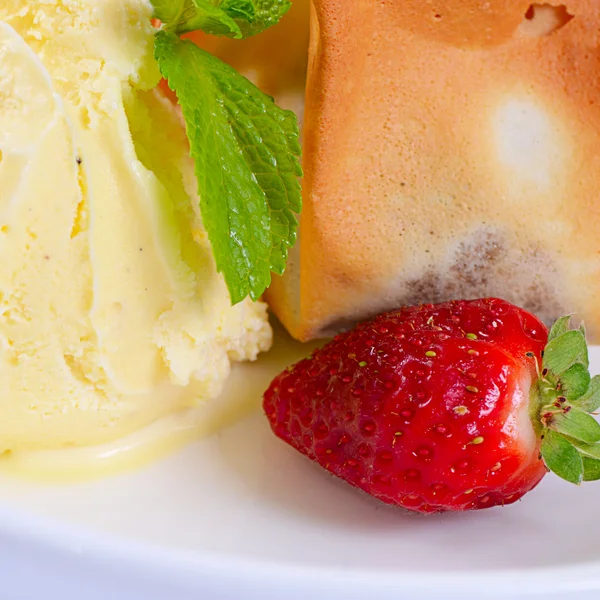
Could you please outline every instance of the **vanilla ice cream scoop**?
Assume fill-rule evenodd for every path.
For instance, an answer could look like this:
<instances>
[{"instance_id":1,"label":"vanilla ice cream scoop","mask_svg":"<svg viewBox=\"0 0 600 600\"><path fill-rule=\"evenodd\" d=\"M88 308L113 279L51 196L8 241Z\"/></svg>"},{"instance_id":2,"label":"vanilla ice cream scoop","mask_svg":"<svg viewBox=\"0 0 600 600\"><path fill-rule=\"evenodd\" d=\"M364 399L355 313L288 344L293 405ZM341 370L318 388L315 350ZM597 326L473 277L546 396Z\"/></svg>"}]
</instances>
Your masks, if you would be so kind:
<instances>
[{"instance_id":1,"label":"vanilla ice cream scoop","mask_svg":"<svg viewBox=\"0 0 600 600\"><path fill-rule=\"evenodd\" d=\"M253 359L272 342L265 305L247 300L232 308L223 279L216 273L208 240L199 217L196 184L185 131L175 107L154 89L160 78L154 59L150 4L143 0L7 0L0 5L0 452L91 445L110 441L140 429L166 415L218 396L233 361Z\"/></svg>"}]
</instances>

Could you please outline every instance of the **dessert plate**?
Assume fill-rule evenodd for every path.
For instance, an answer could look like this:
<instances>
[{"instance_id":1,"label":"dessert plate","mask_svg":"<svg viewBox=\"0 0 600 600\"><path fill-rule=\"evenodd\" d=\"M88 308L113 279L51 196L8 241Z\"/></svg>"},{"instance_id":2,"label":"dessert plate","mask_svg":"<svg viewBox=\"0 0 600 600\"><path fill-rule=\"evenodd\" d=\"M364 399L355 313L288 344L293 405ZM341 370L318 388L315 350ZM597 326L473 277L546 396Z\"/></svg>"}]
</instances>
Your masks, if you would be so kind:
<instances>
[{"instance_id":1,"label":"dessert plate","mask_svg":"<svg viewBox=\"0 0 600 600\"><path fill-rule=\"evenodd\" d=\"M3 476L0 482L0 596L11 599L53 597L64 599L171 600L238 598L245 600L305 599L350 600L404 598L412 600L511 599L591 600L600 597L600 483L577 488L550 476L518 505L473 513L420 517L382 505L334 479L273 437L259 409L260 391L280 366L307 352L307 348L279 339L272 353L257 365L239 367L225 396L243 396L254 409L245 418L142 469L102 479L54 485ZM600 372L600 348L591 349L592 372Z\"/></svg>"}]
</instances>

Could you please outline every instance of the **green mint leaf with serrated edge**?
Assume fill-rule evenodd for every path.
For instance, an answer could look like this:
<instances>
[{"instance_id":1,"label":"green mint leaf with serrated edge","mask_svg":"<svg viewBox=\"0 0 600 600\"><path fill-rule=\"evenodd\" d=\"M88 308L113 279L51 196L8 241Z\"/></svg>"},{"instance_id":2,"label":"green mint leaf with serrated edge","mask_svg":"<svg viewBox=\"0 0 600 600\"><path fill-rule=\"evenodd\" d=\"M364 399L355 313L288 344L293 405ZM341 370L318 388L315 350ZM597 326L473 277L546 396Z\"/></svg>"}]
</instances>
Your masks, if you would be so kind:
<instances>
[{"instance_id":1,"label":"green mint leaf with serrated edge","mask_svg":"<svg viewBox=\"0 0 600 600\"><path fill-rule=\"evenodd\" d=\"M239 26L231 15L210 0L153 0L156 18L160 19L167 30L180 34L197 30L201 30L209 34L230 37L239 39L243 37Z\"/></svg>"},{"instance_id":2,"label":"green mint leaf with serrated edge","mask_svg":"<svg viewBox=\"0 0 600 600\"><path fill-rule=\"evenodd\" d=\"M579 330L569 330L550 341L544 350L543 367L555 374L559 376L576 363L581 363L587 368L589 365L587 347L584 334Z\"/></svg>"},{"instance_id":3,"label":"green mint leaf with serrated edge","mask_svg":"<svg viewBox=\"0 0 600 600\"><path fill-rule=\"evenodd\" d=\"M596 411L600 406L600 375L596 375L591 380L586 392L574 401L573 404L585 411L589 413Z\"/></svg>"},{"instance_id":4,"label":"green mint leaf with serrated edge","mask_svg":"<svg viewBox=\"0 0 600 600\"><path fill-rule=\"evenodd\" d=\"M256 19L256 8L254 0L222 0L219 6L231 18L249 23L254 23Z\"/></svg>"},{"instance_id":5,"label":"green mint leaf with serrated edge","mask_svg":"<svg viewBox=\"0 0 600 600\"><path fill-rule=\"evenodd\" d=\"M582 459L583 467L584 471L583 476L583 481L595 481L600 480L600 460L591 458L584 456Z\"/></svg>"},{"instance_id":6,"label":"green mint leaf with serrated edge","mask_svg":"<svg viewBox=\"0 0 600 600\"><path fill-rule=\"evenodd\" d=\"M290 0L253 0L256 10L254 21L239 21L238 23L244 38L259 34L272 26L277 24L282 17L287 13L291 6Z\"/></svg>"},{"instance_id":7,"label":"green mint leaf with serrated edge","mask_svg":"<svg viewBox=\"0 0 600 600\"><path fill-rule=\"evenodd\" d=\"M571 315L567 315L558 319L552 326L549 332L548 339L549 342L570 330L570 325Z\"/></svg>"},{"instance_id":8,"label":"green mint leaf with serrated edge","mask_svg":"<svg viewBox=\"0 0 600 600\"><path fill-rule=\"evenodd\" d=\"M583 411L576 408L572 408L567 412L559 413L554 416L549 426L554 431L583 442L592 444L600 441L600 424L590 415Z\"/></svg>"},{"instance_id":9,"label":"green mint leaf with serrated edge","mask_svg":"<svg viewBox=\"0 0 600 600\"><path fill-rule=\"evenodd\" d=\"M559 379L561 394L569 400L569 401L577 399L584 395L589 388L591 378L588 370L582 363L576 363L561 375Z\"/></svg>"},{"instance_id":10,"label":"green mint leaf with serrated edge","mask_svg":"<svg viewBox=\"0 0 600 600\"><path fill-rule=\"evenodd\" d=\"M559 434L547 429L541 448L542 457L547 467L558 476L569 482L576 484L580 484L583 478L583 461L577 449L566 439Z\"/></svg>"},{"instance_id":11,"label":"green mint leaf with serrated edge","mask_svg":"<svg viewBox=\"0 0 600 600\"><path fill-rule=\"evenodd\" d=\"M291 6L290 0L152 0L155 11L155 16L162 21L166 30L179 34L197 30L201 30L208 34L231 37L238 39L258 34L276 24L284 16Z\"/></svg>"},{"instance_id":12,"label":"green mint leaf with serrated edge","mask_svg":"<svg viewBox=\"0 0 600 600\"><path fill-rule=\"evenodd\" d=\"M185 121L197 178L202 220L210 240L217 268L224 275L233 303L241 302L248 294L254 300L258 299L270 283L271 271L282 275L289 249L295 243L298 224L295 214L301 211L301 196L298 178L302 174L299 161L300 150L298 124L294 113L277 108L272 100L232 68L190 42L182 40L172 33L161 31L156 36L155 53L161 72L177 95Z\"/></svg>"}]
</instances>

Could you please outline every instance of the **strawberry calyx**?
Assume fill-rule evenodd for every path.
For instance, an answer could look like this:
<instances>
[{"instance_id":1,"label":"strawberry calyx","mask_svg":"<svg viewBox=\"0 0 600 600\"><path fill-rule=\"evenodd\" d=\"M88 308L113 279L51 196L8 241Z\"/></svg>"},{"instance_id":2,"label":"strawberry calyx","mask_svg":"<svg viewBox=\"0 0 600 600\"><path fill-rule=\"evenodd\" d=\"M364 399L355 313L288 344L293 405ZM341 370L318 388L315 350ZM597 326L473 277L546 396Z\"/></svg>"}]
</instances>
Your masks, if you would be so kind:
<instances>
[{"instance_id":1,"label":"strawberry calyx","mask_svg":"<svg viewBox=\"0 0 600 600\"><path fill-rule=\"evenodd\" d=\"M592 415L600 406L600 375L590 377L588 352L585 329L582 324L577 328L571 328L571 316L567 315L557 320L550 330L547 344L542 354L542 365L538 367L538 380L532 388L531 403L531 414L534 427L541 438L541 457L548 469L567 481L578 485L583 481L600 480L600 424ZM534 358L533 354L527 355Z\"/></svg>"}]
</instances>

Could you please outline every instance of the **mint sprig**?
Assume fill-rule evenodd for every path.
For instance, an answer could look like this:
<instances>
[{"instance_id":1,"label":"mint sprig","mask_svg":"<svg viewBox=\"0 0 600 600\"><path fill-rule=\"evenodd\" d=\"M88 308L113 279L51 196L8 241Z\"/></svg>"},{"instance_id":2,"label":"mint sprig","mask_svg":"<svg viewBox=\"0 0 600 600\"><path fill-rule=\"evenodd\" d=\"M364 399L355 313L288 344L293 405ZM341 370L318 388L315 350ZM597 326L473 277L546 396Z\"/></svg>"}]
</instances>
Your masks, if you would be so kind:
<instances>
[{"instance_id":1,"label":"mint sprig","mask_svg":"<svg viewBox=\"0 0 600 600\"><path fill-rule=\"evenodd\" d=\"M202 220L210 240L217 268L223 274L233 303L239 302L249 295L254 300L258 299L270 283L271 271L281 275L284 271L289 249L295 243L298 224L295 214L301 210L301 196L298 178L301 174L299 132L295 114L277 107L271 99L235 70L189 41L182 40L173 33L159 31L155 43L155 58L170 87L177 95L185 121L197 178Z\"/></svg>"},{"instance_id":2,"label":"mint sprig","mask_svg":"<svg viewBox=\"0 0 600 600\"><path fill-rule=\"evenodd\" d=\"M549 469L567 481L577 484L582 482L600 479L600 425L591 413L600 407L600 376L590 377L588 353L584 326L572 330L569 315L558 320L550 330L548 343L544 351L542 364L537 384L533 388L534 425L542 434L541 456Z\"/></svg>"},{"instance_id":3,"label":"mint sprig","mask_svg":"<svg viewBox=\"0 0 600 600\"><path fill-rule=\"evenodd\" d=\"M153 0L155 15L164 25L166 30L177 34L181 34L197 30L201 30L208 34L224 36L239 39L255 35L276 24L291 6L291 2L287 0Z\"/></svg>"},{"instance_id":4,"label":"mint sprig","mask_svg":"<svg viewBox=\"0 0 600 600\"><path fill-rule=\"evenodd\" d=\"M291 2L288 0L252 0L255 7L255 18L252 20L242 20L238 21L242 34L244 38L256 35L277 24L282 17L286 14L291 7Z\"/></svg>"}]
</instances>

